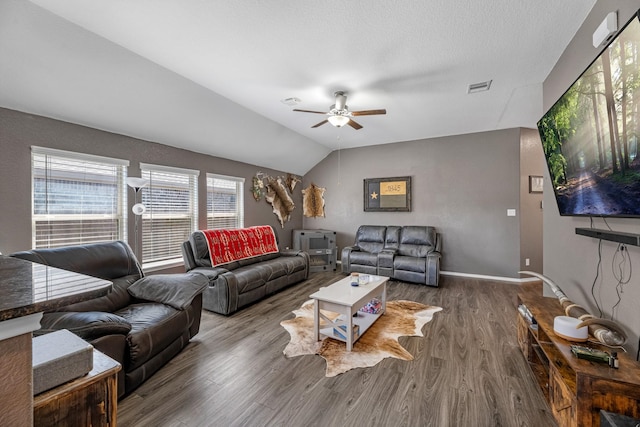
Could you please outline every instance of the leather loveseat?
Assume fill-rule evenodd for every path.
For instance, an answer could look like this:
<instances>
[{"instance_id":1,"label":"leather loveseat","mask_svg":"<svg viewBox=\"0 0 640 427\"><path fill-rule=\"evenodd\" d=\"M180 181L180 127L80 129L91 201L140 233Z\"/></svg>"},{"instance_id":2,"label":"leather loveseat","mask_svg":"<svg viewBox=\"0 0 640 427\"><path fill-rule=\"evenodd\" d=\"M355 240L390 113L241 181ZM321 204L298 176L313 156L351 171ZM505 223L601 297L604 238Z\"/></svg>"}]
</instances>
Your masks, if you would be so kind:
<instances>
[{"instance_id":1,"label":"leather loveseat","mask_svg":"<svg viewBox=\"0 0 640 427\"><path fill-rule=\"evenodd\" d=\"M231 262L212 267L207 240L201 232L194 232L183 244L182 250L186 271L197 272L204 274L209 278L209 284L203 293L203 308L224 315L229 315L244 307L256 302L289 286L307 279L309 275L309 256L306 252L298 250L280 250L276 253L271 253Z\"/></svg>"},{"instance_id":2,"label":"leather loveseat","mask_svg":"<svg viewBox=\"0 0 640 427\"><path fill-rule=\"evenodd\" d=\"M122 369L118 375L118 397L132 391L181 351L199 331L202 302L202 291L208 282L205 277L197 273L191 274L144 275L140 265L127 243L120 241L47 249L38 249L15 253L11 256L112 281L112 291L105 296L59 308L54 312L44 313L39 330L33 334L38 335L62 329L67 329L89 342L95 348L122 364Z\"/></svg>"},{"instance_id":3,"label":"leather loveseat","mask_svg":"<svg viewBox=\"0 0 640 427\"><path fill-rule=\"evenodd\" d=\"M354 245L343 248L341 259L343 273L355 272L385 276L399 280L433 286L438 286L439 280L441 252L441 237L432 226L389 226L363 225L358 228Z\"/></svg>"}]
</instances>

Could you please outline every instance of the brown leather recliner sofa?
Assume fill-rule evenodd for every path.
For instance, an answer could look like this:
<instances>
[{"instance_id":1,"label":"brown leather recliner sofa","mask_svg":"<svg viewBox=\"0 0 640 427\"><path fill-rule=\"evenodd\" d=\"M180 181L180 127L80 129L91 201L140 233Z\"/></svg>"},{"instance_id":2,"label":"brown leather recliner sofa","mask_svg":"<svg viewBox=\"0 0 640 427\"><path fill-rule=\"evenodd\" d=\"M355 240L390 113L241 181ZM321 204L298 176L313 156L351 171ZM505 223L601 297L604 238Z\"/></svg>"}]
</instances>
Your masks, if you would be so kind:
<instances>
[{"instance_id":1,"label":"brown leather recliner sofa","mask_svg":"<svg viewBox=\"0 0 640 427\"><path fill-rule=\"evenodd\" d=\"M95 348L122 364L118 379L118 397L122 396L135 389L182 350L199 331L202 303L202 292L208 283L206 276L197 273L154 275L144 276L140 265L128 244L121 241L25 251L10 254L15 257L108 280L113 283L111 292L105 296L59 308L54 312L44 313L39 330L33 335L40 335L62 329L67 329L89 342Z\"/></svg>"}]
</instances>

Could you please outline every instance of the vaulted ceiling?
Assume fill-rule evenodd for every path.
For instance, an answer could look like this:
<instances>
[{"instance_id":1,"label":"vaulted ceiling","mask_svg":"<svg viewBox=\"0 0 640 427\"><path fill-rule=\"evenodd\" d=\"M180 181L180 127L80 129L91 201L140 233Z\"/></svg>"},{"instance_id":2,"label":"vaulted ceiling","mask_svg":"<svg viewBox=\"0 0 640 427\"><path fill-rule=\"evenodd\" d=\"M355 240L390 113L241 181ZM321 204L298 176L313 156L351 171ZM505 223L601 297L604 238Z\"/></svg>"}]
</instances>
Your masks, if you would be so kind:
<instances>
[{"instance_id":1,"label":"vaulted ceiling","mask_svg":"<svg viewBox=\"0 0 640 427\"><path fill-rule=\"evenodd\" d=\"M195 151L304 175L332 150L516 127L533 127L542 114L542 83L592 8L596 0L541 0L534 2L506 0L303 1L215 0L3 0L0 4L0 106L46 116ZM362 130L328 125L310 128L325 116L291 111L295 108L328 111L337 90L347 91L350 110L387 109L387 115L357 117ZM491 80L490 91L468 94L468 85ZM297 98L300 102L292 107L281 100Z\"/></svg>"}]
</instances>

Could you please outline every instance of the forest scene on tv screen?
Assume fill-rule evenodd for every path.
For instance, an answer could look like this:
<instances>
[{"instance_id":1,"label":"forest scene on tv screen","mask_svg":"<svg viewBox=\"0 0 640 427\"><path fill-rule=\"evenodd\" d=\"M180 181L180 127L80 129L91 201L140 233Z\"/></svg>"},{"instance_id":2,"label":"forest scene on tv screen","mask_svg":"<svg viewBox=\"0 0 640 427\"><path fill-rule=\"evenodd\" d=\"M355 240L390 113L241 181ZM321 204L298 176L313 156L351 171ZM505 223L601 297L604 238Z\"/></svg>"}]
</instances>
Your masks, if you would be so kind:
<instances>
[{"instance_id":1,"label":"forest scene on tv screen","mask_svg":"<svg viewBox=\"0 0 640 427\"><path fill-rule=\"evenodd\" d=\"M638 137L640 133L640 23L635 16L624 29L547 113L538 123L544 151L561 215L628 216L640 216L640 160L638 156Z\"/></svg>"}]
</instances>

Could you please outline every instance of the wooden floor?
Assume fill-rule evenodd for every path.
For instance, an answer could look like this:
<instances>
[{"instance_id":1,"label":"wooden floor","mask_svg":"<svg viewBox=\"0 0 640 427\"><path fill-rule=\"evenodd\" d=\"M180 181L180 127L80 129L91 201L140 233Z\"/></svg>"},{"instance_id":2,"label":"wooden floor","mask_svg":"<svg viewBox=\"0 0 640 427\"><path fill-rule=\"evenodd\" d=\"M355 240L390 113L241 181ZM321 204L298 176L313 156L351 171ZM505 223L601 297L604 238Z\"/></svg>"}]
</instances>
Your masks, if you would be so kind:
<instances>
[{"instance_id":1,"label":"wooden floor","mask_svg":"<svg viewBox=\"0 0 640 427\"><path fill-rule=\"evenodd\" d=\"M315 273L306 281L228 317L204 311L200 331L186 349L130 395L118 403L118 426L490 426L556 426L548 407L517 345L515 322L516 311L515 300L518 285L443 275L440 288L393 282L388 286L388 299L407 299L444 308L424 328L425 337L401 337L400 341L416 358L412 361L386 359L373 368L356 369L332 378L324 377L325 361L317 355L286 359L282 352L289 340L289 334L279 325L280 321L293 317L291 311L299 307L312 292L344 276L332 273Z\"/></svg>"}]
</instances>

